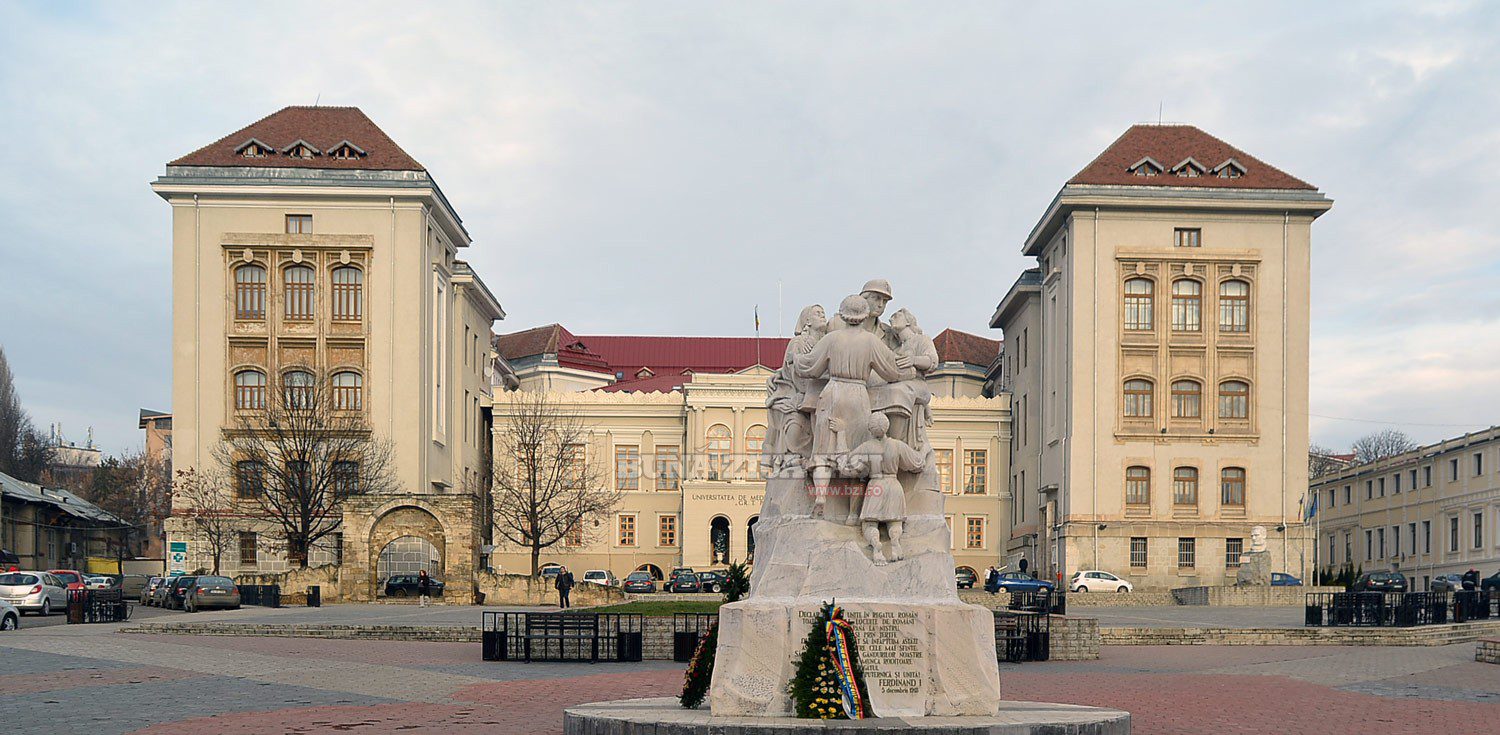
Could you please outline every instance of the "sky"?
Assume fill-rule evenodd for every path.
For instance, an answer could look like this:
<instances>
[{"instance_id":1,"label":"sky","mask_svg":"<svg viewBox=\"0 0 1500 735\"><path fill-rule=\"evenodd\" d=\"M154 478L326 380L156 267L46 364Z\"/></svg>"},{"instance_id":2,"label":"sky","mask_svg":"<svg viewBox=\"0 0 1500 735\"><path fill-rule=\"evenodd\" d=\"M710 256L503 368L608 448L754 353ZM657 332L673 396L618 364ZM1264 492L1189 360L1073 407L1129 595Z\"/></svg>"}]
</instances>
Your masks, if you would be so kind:
<instances>
[{"instance_id":1,"label":"sky","mask_svg":"<svg viewBox=\"0 0 1500 735\"><path fill-rule=\"evenodd\" d=\"M168 162L289 104L357 105L432 172L475 239L466 257L509 312L498 333L559 321L575 333L752 335L757 305L765 334L787 329L802 304L833 304L871 277L884 276L931 334L946 326L998 338L987 319L1026 262L1019 245L1062 184L1134 122L1189 122L1324 190L1336 203L1313 227L1311 435L1332 448L1389 425L1427 443L1500 422L1500 5L1468 2L1046 3L717 2L585 3L0 3L0 141L0 338L33 421L81 442L89 425L109 453L139 446L138 409L170 410L169 208L147 187Z\"/></svg>"}]
</instances>

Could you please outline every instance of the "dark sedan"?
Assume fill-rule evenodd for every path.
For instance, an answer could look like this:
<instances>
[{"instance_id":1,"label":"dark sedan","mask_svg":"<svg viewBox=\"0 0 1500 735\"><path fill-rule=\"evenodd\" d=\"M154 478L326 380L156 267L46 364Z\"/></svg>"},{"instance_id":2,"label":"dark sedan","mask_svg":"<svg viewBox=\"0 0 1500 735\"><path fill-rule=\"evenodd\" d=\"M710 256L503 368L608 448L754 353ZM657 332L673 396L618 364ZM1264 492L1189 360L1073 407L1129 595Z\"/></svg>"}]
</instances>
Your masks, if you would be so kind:
<instances>
[{"instance_id":1,"label":"dark sedan","mask_svg":"<svg viewBox=\"0 0 1500 735\"><path fill-rule=\"evenodd\" d=\"M1302 580L1292 575L1284 573L1273 573L1270 584L1273 586L1302 586Z\"/></svg>"},{"instance_id":2,"label":"dark sedan","mask_svg":"<svg viewBox=\"0 0 1500 735\"><path fill-rule=\"evenodd\" d=\"M1493 591L1500 592L1500 572L1485 578L1481 582L1481 588L1485 591Z\"/></svg>"},{"instance_id":3,"label":"dark sedan","mask_svg":"<svg viewBox=\"0 0 1500 735\"><path fill-rule=\"evenodd\" d=\"M727 578L725 572L713 571L698 572L703 592L722 592Z\"/></svg>"},{"instance_id":4,"label":"dark sedan","mask_svg":"<svg viewBox=\"0 0 1500 735\"><path fill-rule=\"evenodd\" d=\"M163 600L165 608L182 610L188 589L196 582L197 577L184 575L172 578Z\"/></svg>"},{"instance_id":5,"label":"dark sedan","mask_svg":"<svg viewBox=\"0 0 1500 735\"><path fill-rule=\"evenodd\" d=\"M384 588L384 596L399 598L419 596L420 592L418 583L419 575L393 575L387 579ZM429 597L439 597L443 596L444 583L434 578L430 578Z\"/></svg>"},{"instance_id":6,"label":"dark sedan","mask_svg":"<svg viewBox=\"0 0 1500 735\"><path fill-rule=\"evenodd\" d=\"M1049 581L1039 580L1026 573L1020 572L1007 572L999 574L998 585L998 590L1009 592L1038 592L1045 591L1050 592L1055 590L1055 585Z\"/></svg>"},{"instance_id":7,"label":"dark sedan","mask_svg":"<svg viewBox=\"0 0 1500 735\"><path fill-rule=\"evenodd\" d=\"M958 589L972 589L977 582L977 575L973 569L966 567L959 567L955 569L955 581Z\"/></svg>"},{"instance_id":8,"label":"dark sedan","mask_svg":"<svg viewBox=\"0 0 1500 735\"><path fill-rule=\"evenodd\" d=\"M634 572L627 576L623 584L623 591L635 593L654 593L656 590L656 583L649 572L640 571Z\"/></svg>"},{"instance_id":9,"label":"dark sedan","mask_svg":"<svg viewBox=\"0 0 1500 735\"><path fill-rule=\"evenodd\" d=\"M669 584L668 589L671 592L686 593L693 593L702 591L702 584L698 573L687 572L689 573L679 573Z\"/></svg>"},{"instance_id":10,"label":"dark sedan","mask_svg":"<svg viewBox=\"0 0 1500 735\"><path fill-rule=\"evenodd\" d=\"M1408 588L1407 578L1399 572L1373 572L1362 574L1350 587L1350 592L1406 592Z\"/></svg>"}]
</instances>

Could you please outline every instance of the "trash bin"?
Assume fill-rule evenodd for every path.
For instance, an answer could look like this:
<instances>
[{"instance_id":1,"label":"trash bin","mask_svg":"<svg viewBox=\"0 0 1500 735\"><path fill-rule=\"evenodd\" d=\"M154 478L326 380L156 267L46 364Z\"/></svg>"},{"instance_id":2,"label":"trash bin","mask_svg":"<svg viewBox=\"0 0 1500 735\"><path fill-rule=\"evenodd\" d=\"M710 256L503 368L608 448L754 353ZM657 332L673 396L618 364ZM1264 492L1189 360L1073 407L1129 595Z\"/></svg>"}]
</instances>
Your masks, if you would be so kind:
<instances>
[{"instance_id":1,"label":"trash bin","mask_svg":"<svg viewBox=\"0 0 1500 735\"><path fill-rule=\"evenodd\" d=\"M308 586L307 593L307 607L321 607L321 587L317 585Z\"/></svg>"}]
</instances>

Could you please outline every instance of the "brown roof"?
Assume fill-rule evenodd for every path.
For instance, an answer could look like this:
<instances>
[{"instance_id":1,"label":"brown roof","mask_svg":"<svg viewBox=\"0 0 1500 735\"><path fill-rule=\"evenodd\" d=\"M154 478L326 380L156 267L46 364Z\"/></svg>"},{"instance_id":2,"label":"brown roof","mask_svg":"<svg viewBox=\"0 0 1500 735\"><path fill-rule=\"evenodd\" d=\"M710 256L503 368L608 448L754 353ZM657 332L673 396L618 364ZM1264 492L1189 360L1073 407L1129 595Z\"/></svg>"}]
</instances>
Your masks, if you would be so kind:
<instances>
[{"instance_id":1,"label":"brown roof","mask_svg":"<svg viewBox=\"0 0 1500 735\"><path fill-rule=\"evenodd\" d=\"M962 362L986 368L998 356L1002 342L952 329L946 329L940 333L933 340L938 352L940 360L944 362Z\"/></svg>"},{"instance_id":2,"label":"brown roof","mask_svg":"<svg viewBox=\"0 0 1500 735\"><path fill-rule=\"evenodd\" d=\"M499 336L493 342L498 354L508 361L536 355L555 355L559 365L599 372L614 372L604 358L589 349L585 343L557 323Z\"/></svg>"},{"instance_id":3,"label":"brown roof","mask_svg":"<svg viewBox=\"0 0 1500 735\"><path fill-rule=\"evenodd\" d=\"M425 171L424 167L405 152L357 107L289 106L170 163L174 166L276 167L365 170L400 170ZM300 158L284 154L280 151L301 139L323 153L309 158ZM244 156L236 151L253 138L274 150L272 154L257 158ZM335 158L327 154L346 140L363 151L366 155L345 159Z\"/></svg>"},{"instance_id":4,"label":"brown roof","mask_svg":"<svg viewBox=\"0 0 1500 735\"><path fill-rule=\"evenodd\" d=\"M1296 178L1191 125L1159 125L1139 124L1131 127L1095 159L1070 180L1069 184L1258 189L1317 189L1313 185ZM1154 176L1143 176L1132 173L1129 169L1148 156L1166 170ZM1206 170L1198 177L1182 177L1171 171L1190 157ZM1221 178L1212 172L1231 159L1241 165L1245 172L1238 178Z\"/></svg>"}]
</instances>

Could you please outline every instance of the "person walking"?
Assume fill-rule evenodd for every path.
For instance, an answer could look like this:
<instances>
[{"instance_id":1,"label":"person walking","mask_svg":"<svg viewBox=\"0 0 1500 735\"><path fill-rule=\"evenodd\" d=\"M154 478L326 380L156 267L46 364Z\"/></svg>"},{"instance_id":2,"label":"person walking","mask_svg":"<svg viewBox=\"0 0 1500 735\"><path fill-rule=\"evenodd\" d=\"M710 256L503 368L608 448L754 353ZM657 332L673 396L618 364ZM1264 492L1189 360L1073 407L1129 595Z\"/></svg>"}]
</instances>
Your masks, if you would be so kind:
<instances>
[{"instance_id":1,"label":"person walking","mask_svg":"<svg viewBox=\"0 0 1500 735\"><path fill-rule=\"evenodd\" d=\"M999 572L997 568L992 565L988 568L984 585L984 589L988 592L993 595L997 593L999 588Z\"/></svg>"},{"instance_id":2,"label":"person walking","mask_svg":"<svg viewBox=\"0 0 1500 735\"><path fill-rule=\"evenodd\" d=\"M430 600L431 580L426 570L420 570L417 583L420 607L428 607Z\"/></svg>"},{"instance_id":3,"label":"person walking","mask_svg":"<svg viewBox=\"0 0 1500 735\"><path fill-rule=\"evenodd\" d=\"M571 608L570 596L570 592L574 585L574 578L572 574L566 567L562 567L557 576L555 582L555 586L559 594L559 606L563 609Z\"/></svg>"}]
</instances>

